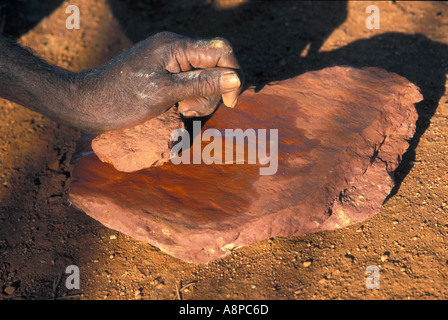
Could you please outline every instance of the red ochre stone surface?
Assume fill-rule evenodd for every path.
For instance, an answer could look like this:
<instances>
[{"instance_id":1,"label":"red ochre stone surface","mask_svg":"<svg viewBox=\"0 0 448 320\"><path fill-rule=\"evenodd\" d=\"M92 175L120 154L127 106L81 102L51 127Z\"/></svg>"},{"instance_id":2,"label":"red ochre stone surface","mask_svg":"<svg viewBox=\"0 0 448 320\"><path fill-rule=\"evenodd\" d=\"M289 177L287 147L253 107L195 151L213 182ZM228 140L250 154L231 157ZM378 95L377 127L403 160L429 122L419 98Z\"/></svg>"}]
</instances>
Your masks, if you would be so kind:
<instances>
[{"instance_id":1,"label":"red ochre stone surface","mask_svg":"<svg viewBox=\"0 0 448 320\"><path fill-rule=\"evenodd\" d=\"M203 164L175 164L171 161L157 167L148 168L131 173L120 172L111 165L100 161L91 148L91 136L83 136L73 159L73 176L70 193L73 204L106 226L153 245L171 255L188 262L205 263L225 255L238 247L250 245L269 237L292 236L344 227L368 219L379 212L382 204L394 185L393 174L409 146L408 141L414 134L417 117L415 106L422 98L418 88L401 76L376 68L333 67L307 73L291 79L268 84L257 93L252 87L243 92L234 110L221 106L201 130L215 128L225 135L224 129L278 129L278 171L272 175L260 175L260 170L265 164ZM211 142L202 141L202 149Z\"/></svg>"}]
</instances>

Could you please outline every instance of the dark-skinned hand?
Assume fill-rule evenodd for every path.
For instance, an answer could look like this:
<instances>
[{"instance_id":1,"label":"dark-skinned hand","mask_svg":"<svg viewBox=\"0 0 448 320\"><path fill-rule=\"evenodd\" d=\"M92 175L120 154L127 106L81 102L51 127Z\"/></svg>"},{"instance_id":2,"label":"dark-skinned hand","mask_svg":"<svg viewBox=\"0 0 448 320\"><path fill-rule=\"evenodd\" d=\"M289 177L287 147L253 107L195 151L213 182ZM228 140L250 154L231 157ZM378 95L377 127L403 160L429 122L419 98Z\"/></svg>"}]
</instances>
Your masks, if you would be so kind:
<instances>
[{"instance_id":1,"label":"dark-skinned hand","mask_svg":"<svg viewBox=\"0 0 448 320\"><path fill-rule=\"evenodd\" d=\"M123 127L139 123L161 114L177 102L179 110L186 118L205 116L213 113L222 97L224 104L229 107L234 107L241 91L242 84L240 68L231 46L225 39L218 38L210 40L195 40L172 33L162 32L139 43L113 60L101 69L88 72L81 82L81 91L87 93L81 104L89 105L89 100L93 102L92 107L99 104L108 106L107 110L113 112L108 120L112 126ZM96 115L101 118L102 114Z\"/></svg>"},{"instance_id":2,"label":"dark-skinned hand","mask_svg":"<svg viewBox=\"0 0 448 320\"><path fill-rule=\"evenodd\" d=\"M101 67L77 73L53 66L6 37L0 36L0 97L8 99L45 115L56 121L70 125L86 132L96 133L128 127L141 123L158 116L177 103L180 111L186 118L205 116L213 113L222 97L224 104L229 107L234 106L241 91L242 83L240 68L231 46L225 39L195 40L172 33L164 32L155 35L137 44Z\"/></svg>"}]
</instances>

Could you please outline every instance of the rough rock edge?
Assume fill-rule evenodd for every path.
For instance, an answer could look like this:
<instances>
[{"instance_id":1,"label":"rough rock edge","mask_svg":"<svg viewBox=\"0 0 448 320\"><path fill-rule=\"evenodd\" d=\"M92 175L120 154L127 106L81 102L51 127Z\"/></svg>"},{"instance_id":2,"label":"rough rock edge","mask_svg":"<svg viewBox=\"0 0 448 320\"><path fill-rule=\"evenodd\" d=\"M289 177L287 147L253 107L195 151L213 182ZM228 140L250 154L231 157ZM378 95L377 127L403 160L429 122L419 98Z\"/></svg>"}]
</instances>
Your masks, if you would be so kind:
<instances>
[{"instance_id":1,"label":"rough rock edge","mask_svg":"<svg viewBox=\"0 0 448 320\"><path fill-rule=\"evenodd\" d=\"M388 122L395 121L400 124L391 134L384 133L383 142L378 149L375 148L370 162L362 175L358 175L353 183L347 183L340 193L333 199L335 199L329 208L333 214L330 217L324 224L328 230L335 229L351 225L372 217L379 212L384 201L390 193L395 185L394 172L399 165L402 157L409 147L409 140L415 135L416 123L418 117L414 104L419 102L423 98L418 89L415 85L411 84L402 92L397 93L397 99L391 103L396 104L401 112L389 114L395 118ZM388 181L387 185L383 183L383 197L372 201L372 199L367 200L371 190L379 186L375 183L379 178ZM403 96L413 96L416 103L403 104ZM390 147L395 153L384 151ZM384 128L386 123L383 118L381 122ZM380 117L375 121L380 121ZM364 139L361 133L360 137ZM382 117L386 116L382 113ZM400 149L396 148L400 145Z\"/></svg>"}]
</instances>

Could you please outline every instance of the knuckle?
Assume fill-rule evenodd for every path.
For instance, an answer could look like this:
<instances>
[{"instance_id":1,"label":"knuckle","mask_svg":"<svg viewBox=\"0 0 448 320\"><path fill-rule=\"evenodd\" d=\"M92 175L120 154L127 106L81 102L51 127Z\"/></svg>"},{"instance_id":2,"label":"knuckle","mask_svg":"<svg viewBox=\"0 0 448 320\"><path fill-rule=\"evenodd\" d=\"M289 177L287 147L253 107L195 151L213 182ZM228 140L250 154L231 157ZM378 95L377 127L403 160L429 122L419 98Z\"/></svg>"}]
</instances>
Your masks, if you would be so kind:
<instances>
[{"instance_id":1,"label":"knuckle","mask_svg":"<svg viewBox=\"0 0 448 320\"><path fill-rule=\"evenodd\" d=\"M200 72L195 83L195 90L196 88L195 94L204 97L206 97L211 95L218 90L218 82L213 75L213 74L206 72Z\"/></svg>"},{"instance_id":2,"label":"knuckle","mask_svg":"<svg viewBox=\"0 0 448 320\"><path fill-rule=\"evenodd\" d=\"M172 32L166 31L162 31L164 32L159 32L154 35L154 38L157 39L175 39L180 37L181 36L177 34Z\"/></svg>"},{"instance_id":3,"label":"knuckle","mask_svg":"<svg viewBox=\"0 0 448 320\"><path fill-rule=\"evenodd\" d=\"M166 31L161 32L155 34L155 35L151 37L152 42L150 42L156 46L157 47L158 46L167 47L171 46L176 43L181 42L185 39L185 37L175 33Z\"/></svg>"}]
</instances>

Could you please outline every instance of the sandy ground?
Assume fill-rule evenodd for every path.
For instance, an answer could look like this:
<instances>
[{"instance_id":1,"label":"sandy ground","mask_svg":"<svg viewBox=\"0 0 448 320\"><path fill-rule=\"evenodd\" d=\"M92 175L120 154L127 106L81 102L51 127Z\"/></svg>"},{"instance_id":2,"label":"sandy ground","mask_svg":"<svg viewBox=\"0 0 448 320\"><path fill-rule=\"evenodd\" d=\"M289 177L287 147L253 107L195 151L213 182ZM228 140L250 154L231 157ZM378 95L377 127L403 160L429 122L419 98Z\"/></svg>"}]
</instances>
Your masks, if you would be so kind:
<instances>
[{"instance_id":1,"label":"sandy ground","mask_svg":"<svg viewBox=\"0 0 448 320\"><path fill-rule=\"evenodd\" d=\"M448 295L448 182L447 167L448 99L446 85L448 62L448 4L440 2L353 2L343 3L278 2L267 4L244 4L224 8L216 1L128 1L110 0L113 16L103 1L93 2L94 12L86 22L91 32L78 31L69 45L60 38L48 36L46 43L35 43L37 51L45 55L45 47L49 48L46 57L52 62L75 70L88 65L92 67L104 62L116 53L113 48L99 59L73 60L72 52L80 49L76 43L94 47L104 39L118 37L121 30L133 43L159 31L167 30L195 37L223 36L230 40L245 72L248 85L263 86L266 82L283 79L332 65L377 66L404 76L421 88L425 100L417 105L419 114L418 129L411 147L397 173L397 186L379 214L367 221L347 228L297 237L268 239L252 246L239 249L225 257L205 265L188 264L163 253L148 244L137 242L118 232L108 229L70 205L68 194L70 182L70 158L80 133L7 101L0 101L0 299L352 299L446 299ZM65 268L69 265L78 265L81 276L80 290L67 290ZM380 8L380 29L367 30L365 9L371 3ZM374 264L380 269L380 290L366 289L366 267ZM38 22L21 25L6 21L3 30L18 37ZM115 48L131 45L120 41ZM27 11L16 10L29 19ZM51 29L51 20L45 27Z\"/></svg>"}]
</instances>

